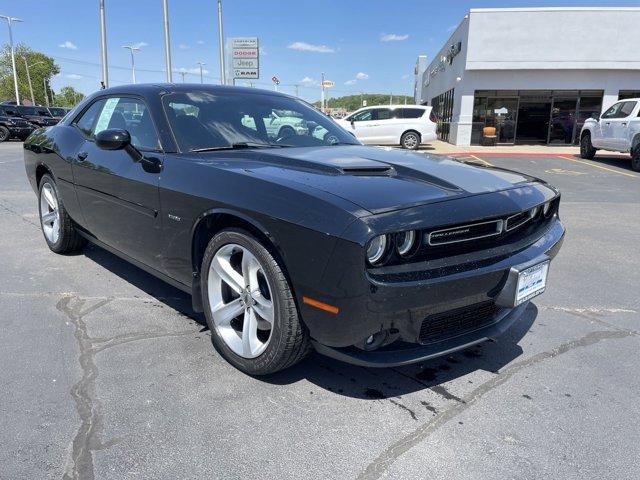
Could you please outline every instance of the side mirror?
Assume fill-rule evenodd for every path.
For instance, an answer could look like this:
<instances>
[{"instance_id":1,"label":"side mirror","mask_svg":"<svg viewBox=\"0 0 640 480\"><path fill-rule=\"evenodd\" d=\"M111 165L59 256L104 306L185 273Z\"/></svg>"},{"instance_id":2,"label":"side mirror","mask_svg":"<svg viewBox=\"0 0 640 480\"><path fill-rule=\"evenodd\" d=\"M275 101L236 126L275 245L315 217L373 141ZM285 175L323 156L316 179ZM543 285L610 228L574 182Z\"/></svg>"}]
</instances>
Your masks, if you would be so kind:
<instances>
[{"instance_id":1,"label":"side mirror","mask_svg":"<svg viewBox=\"0 0 640 480\"><path fill-rule=\"evenodd\" d=\"M354 124L355 122L353 118L351 120L350 118L350 123L353 128L354 126Z\"/></svg>"},{"instance_id":2,"label":"side mirror","mask_svg":"<svg viewBox=\"0 0 640 480\"><path fill-rule=\"evenodd\" d=\"M96 134L95 140L98 147L105 150L116 150L123 149L130 145L131 139L129 132L122 129L107 129Z\"/></svg>"}]
</instances>

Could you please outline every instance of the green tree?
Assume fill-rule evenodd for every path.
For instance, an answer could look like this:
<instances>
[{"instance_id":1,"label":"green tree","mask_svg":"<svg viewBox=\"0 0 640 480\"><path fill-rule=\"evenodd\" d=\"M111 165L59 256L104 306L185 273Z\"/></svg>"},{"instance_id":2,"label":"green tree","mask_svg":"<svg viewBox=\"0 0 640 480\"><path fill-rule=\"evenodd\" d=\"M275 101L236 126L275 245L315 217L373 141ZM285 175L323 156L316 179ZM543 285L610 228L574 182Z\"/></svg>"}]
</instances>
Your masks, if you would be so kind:
<instances>
[{"instance_id":1,"label":"green tree","mask_svg":"<svg viewBox=\"0 0 640 480\"><path fill-rule=\"evenodd\" d=\"M54 105L58 106L69 107L73 107L83 99L84 95L70 86L65 86L60 89L60 92L55 95L54 101Z\"/></svg>"},{"instance_id":2,"label":"green tree","mask_svg":"<svg viewBox=\"0 0 640 480\"><path fill-rule=\"evenodd\" d=\"M389 94L358 94L356 95L351 95L334 98L329 98L326 102L327 108L344 108L349 111L353 111L356 110L362 106L362 101L366 101L368 106L389 105L391 99ZM392 100L394 104L404 104L406 99L406 104L413 104L414 100L412 96L393 95ZM314 105L319 106L321 102L315 102Z\"/></svg>"},{"instance_id":3,"label":"green tree","mask_svg":"<svg viewBox=\"0 0 640 480\"><path fill-rule=\"evenodd\" d=\"M19 91L21 103L25 101L31 102L31 96L25 64L25 58L28 65L36 104L46 105L44 93L46 81L47 93L51 99L50 79L61 71L52 58L40 52L36 52L26 45L19 44L15 46L15 57ZM15 93L10 48L7 43L0 51L0 100L15 100Z\"/></svg>"}]
</instances>

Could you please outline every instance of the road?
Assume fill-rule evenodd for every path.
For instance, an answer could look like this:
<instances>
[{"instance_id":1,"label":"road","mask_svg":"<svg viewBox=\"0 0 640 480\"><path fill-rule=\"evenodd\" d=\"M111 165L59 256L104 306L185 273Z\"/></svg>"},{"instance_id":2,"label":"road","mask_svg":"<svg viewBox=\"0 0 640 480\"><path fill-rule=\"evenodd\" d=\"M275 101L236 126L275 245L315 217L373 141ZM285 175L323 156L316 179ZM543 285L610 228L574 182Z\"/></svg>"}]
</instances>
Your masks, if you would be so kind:
<instances>
[{"instance_id":1,"label":"road","mask_svg":"<svg viewBox=\"0 0 640 480\"><path fill-rule=\"evenodd\" d=\"M233 369L214 352L202 316L191 312L189 297L99 248L89 246L79 255L59 256L48 251L39 228L36 198L25 177L20 142L0 143L0 479L244 478L313 479L451 479L505 478L598 479L640 478L640 354L640 249L640 176L619 160L576 161L558 157L488 157L464 158L533 173L559 186L564 194L560 212L568 232L564 247L551 266L548 291L530 305L524 318L497 343L490 343L438 360L406 368L370 369L346 365L315 354L296 367L269 378L253 379Z\"/></svg>"}]
</instances>

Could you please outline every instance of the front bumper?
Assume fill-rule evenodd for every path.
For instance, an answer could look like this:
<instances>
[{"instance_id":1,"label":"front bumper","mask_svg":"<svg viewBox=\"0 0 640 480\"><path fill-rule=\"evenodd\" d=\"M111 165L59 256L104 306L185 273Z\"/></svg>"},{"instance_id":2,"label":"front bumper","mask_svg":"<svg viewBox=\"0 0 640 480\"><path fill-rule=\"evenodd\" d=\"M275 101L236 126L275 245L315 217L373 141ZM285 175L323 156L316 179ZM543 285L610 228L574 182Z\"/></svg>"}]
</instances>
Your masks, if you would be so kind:
<instances>
[{"instance_id":1,"label":"front bumper","mask_svg":"<svg viewBox=\"0 0 640 480\"><path fill-rule=\"evenodd\" d=\"M404 281L387 283L369 279L368 292L363 292L356 298L343 298L341 303L336 303L340 308L340 314L332 317L307 310L303 316L309 326L316 350L320 353L354 364L380 367L409 364L444 355L499 336L518 320L526 308L528 302L514 308L505 301L505 292L512 288L510 271L554 258L562 245L565 231L560 221L555 218L548 227L536 241L511 254L450 271L445 275L413 281ZM426 318L457 309L484 303L493 301L498 308L489 321L475 328L457 332L440 340L425 344L420 343L421 327ZM377 350L366 351L356 345L362 346L364 339L371 335L390 330L396 332L395 341Z\"/></svg>"}]
</instances>

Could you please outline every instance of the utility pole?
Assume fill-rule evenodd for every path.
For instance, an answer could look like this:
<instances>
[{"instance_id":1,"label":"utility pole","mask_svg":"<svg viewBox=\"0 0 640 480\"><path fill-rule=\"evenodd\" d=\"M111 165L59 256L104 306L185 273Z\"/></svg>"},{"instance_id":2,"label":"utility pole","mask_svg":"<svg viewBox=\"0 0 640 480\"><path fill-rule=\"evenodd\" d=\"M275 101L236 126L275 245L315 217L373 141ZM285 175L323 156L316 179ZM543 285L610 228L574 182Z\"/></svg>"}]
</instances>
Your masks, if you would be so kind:
<instances>
[{"instance_id":1,"label":"utility pole","mask_svg":"<svg viewBox=\"0 0 640 480\"><path fill-rule=\"evenodd\" d=\"M23 60L24 62L27 75L29 89L30 91L32 105L36 105L33 88L32 85L30 74L30 67L32 67L38 64L40 64L44 63L43 61L39 61L32 64L33 65L28 65L26 56L23 56Z\"/></svg>"},{"instance_id":2,"label":"utility pole","mask_svg":"<svg viewBox=\"0 0 640 480\"><path fill-rule=\"evenodd\" d=\"M44 96L45 98L46 106L48 107L50 106L49 99L47 91L47 78L45 77L43 77Z\"/></svg>"},{"instance_id":3,"label":"utility pole","mask_svg":"<svg viewBox=\"0 0 640 480\"><path fill-rule=\"evenodd\" d=\"M224 38L223 31L222 8L222 0L218 0L218 28L219 54L220 72L221 84L226 85L226 74L224 54Z\"/></svg>"},{"instance_id":4,"label":"utility pole","mask_svg":"<svg viewBox=\"0 0 640 480\"><path fill-rule=\"evenodd\" d=\"M393 95L391 91L390 96L389 106L390 105L394 104L393 103Z\"/></svg>"},{"instance_id":5,"label":"utility pole","mask_svg":"<svg viewBox=\"0 0 640 480\"><path fill-rule=\"evenodd\" d=\"M168 10L168 0L163 0L163 14L164 36L165 59L166 69L166 79L168 83L172 83L172 65L170 45L169 23Z\"/></svg>"},{"instance_id":6,"label":"utility pole","mask_svg":"<svg viewBox=\"0 0 640 480\"><path fill-rule=\"evenodd\" d=\"M106 30L105 11L104 0L100 0L99 3L100 28L101 52L102 86L103 84L103 88L108 88L109 84L108 75L107 48L106 41Z\"/></svg>"},{"instance_id":7,"label":"utility pole","mask_svg":"<svg viewBox=\"0 0 640 480\"><path fill-rule=\"evenodd\" d=\"M9 33L9 38L11 54L12 65L14 85L15 91L16 101L16 105L20 105L19 91L18 87L16 66L15 61L15 51L13 42L12 31L12 22L23 22L19 19L14 17L0 15L0 17L6 20L8 25Z\"/></svg>"},{"instance_id":8,"label":"utility pole","mask_svg":"<svg viewBox=\"0 0 640 480\"><path fill-rule=\"evenodd\" d=\"M364 106L363 103L363 92L360 92L360 107Z\"/></svg>"},{"instance_id":9,"label":"utility pole","mask_svg":"<svg viewBox=\"0 0 640 480\"><path fill-rule=\"evenodd\" d=\"M134 52L136 52L140 50L140 48L132 45L123 45L123 48L127 49L130 51L131 57L132 79L132 84L136 84L135 66L134 57Z\"/></svg>"},{"instance_id":10,"label":"utility pole","mask_svg":"<svg viewBox=\"0 0 640 480\"><path fill-rule=\"evenodd\" d=\"M324 114L325 106L325 96L324 77L324 72L322 72L321 75L321 109Z\"/></svg>"},{"instance_id":11,"label":"utility pole","mask_svg":"<svg viewBox=\"0 0 640 480\"><path fill-rule=\"evenodd\" d=\"M299 97L299 84L294 84L295 90L295 96L298 97Z\"/></svg>"},{"instance_id":12,"label":"utility pole","mask_svg":"<svg viewBox=\"0 0 640 480\"><path fill-rule=\"evenodd\" d=\"M200 76L201 84L203 84L203 66L207 64L203 62L197 62L197 63L199 66L200 72Z\"/></svg>"},{"instance_id":13,"label":"utility pole","mask_svg":"<svg viewBox=\"0 0 640 480\"><path fill-rule=\"evenodd\" d=\"M184 71L180 71L178 72L182 77L182 83L185 83L185 77L187 73L187 72L183 70Z\"/></svg>"}]
</instances>

